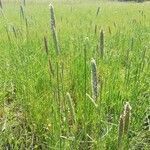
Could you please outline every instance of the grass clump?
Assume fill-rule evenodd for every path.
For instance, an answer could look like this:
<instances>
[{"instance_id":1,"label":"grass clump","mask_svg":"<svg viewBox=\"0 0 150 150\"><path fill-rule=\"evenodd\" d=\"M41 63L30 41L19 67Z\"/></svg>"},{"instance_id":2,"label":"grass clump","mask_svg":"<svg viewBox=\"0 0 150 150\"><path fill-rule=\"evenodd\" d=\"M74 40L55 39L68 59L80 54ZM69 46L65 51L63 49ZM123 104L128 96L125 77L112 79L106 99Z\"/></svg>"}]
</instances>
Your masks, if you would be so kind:
<instances>
[{"instance_id":1,"label":"grass clump","mask_svg":"<svg viewBox=\"0 0 150 150\"><path fill-rule=\"evenodd\" d=\"M0 1L0 38L0 124L0 149L98 149L107 149L114 150L123 148L126 149L149 149L149 107L150 94L149 78L150 74L149 63L149 58L150 54L149 49L150 34L149 21L150 20L149 3L130 3L108 2L104 3L96 1L87 3L83 2L69 1L55 2L49 7L49 1L23 1L23 3L19 3L15 1ZM122 111L125 101L129 101L125 105L124 110ZM130 106L132 106L132 116Z\"/></svg>"}]
</instances>

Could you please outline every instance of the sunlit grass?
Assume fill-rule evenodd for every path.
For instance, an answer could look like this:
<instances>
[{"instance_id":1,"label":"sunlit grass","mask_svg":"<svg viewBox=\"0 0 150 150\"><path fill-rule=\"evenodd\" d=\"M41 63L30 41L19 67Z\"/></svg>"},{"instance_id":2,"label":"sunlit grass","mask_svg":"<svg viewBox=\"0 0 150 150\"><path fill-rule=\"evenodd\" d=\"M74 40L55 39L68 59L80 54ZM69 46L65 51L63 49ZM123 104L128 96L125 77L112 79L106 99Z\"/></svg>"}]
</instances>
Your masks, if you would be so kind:
<instances>
[{"instance_id":1,"label":"sunlit grass","mask_svg":"<svg viewBox=\"0 0 150 150\"><path fill-rule=\"evenodd\" d=\"M101 3L97 2L89 3L82 2L58 3L53 3L56 19L56 29L61 50L59 56L56 52L50 25L50 13L48 0L44 3L32 2L27 2L23 10L24 18L20 11L20 3L5 2L0 13L0 113L0 149L10 147L13 149L28 149L33 147L36 149L73 149L117 149L118 141L118 130L119 118L122 113L125 102L129 102L132 108L128 135L123 139L124 147L132 147L132 143L144 145L148 147L148 142L139 143L139 133L147 135L148 131L143 130L144 119L148 113L150 97L149 79L150 73L149 59L150 55L150 18L149 3L138 4L134 3ZM91 61L93 58L96 64L99 94L95 101L92 96L91 73ZM99 47L101 43L100 34L101 29L104 33L104 42L103 57L101 57ZM44 37L47 39L48 49L48 54L45 48ZM95 15L99 6L100 8L98 15ZM134 143L137 139L138 143Z\"/></svg>"}]
</instances>

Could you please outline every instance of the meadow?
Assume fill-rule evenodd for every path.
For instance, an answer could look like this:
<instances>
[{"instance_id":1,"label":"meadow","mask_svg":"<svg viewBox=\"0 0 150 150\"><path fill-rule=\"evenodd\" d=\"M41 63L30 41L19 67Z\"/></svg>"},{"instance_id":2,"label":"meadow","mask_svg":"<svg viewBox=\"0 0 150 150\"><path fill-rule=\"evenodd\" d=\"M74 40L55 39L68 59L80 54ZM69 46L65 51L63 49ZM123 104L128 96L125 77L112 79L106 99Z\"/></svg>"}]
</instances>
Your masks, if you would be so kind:
<instances>
[{"instance_id":1,"label":"meadow","mask_svg":"<svg viewBox=\"0 0 150 150\"><path fill-rule=\"evenodd\" d=\"M2 4L0 10L0 149L15 150L33 149L38 150L48 150L52 149L63 150L106 150L146 150L150 149L150 45L150 3L133 3L90 1L54 1L49 6L50 2L46 0L41 1L27 0L25 4L17 1L1 0Z\"/></svg>"}]
</instances>

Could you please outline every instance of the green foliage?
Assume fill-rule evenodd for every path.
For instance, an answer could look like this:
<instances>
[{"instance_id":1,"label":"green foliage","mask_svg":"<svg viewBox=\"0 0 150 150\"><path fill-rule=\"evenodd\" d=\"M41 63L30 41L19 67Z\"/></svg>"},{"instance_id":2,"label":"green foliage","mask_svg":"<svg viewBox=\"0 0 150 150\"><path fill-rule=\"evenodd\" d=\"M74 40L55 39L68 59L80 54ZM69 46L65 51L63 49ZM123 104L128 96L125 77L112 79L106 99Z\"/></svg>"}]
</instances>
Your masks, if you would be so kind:
<instances>
[{"instance_id":1,"label":"green foliage","mask_svg":"<svg viewBox=\"0 0 150 150\"><path fill-rule=\"evenodd\" d=\"M144 118L150 105L150 84L149 80L150 72L150 50L150 26L149 22L150 18L149 3L125 3L101 3L97 1L88 3L71 1L53 2L56 22L57 40L61 49L59 54L56 53L56 47L50 25L50 13L48 1L41 2L30 1L26 1L25 5L16 2L4 2L0 11L0 149L86 149L91 149L95 150L104 149L116 150L118 145L118 130L119 118L122 113L125 102L129 101L132 108L131 113L131 118L126 137L122 142L124 146L133 149L140 144L141 148L145 148L149 149L148 136L148 128L143 129ZM93 57L96 70L96 83L94 86L98 94L95 101L92 96L91 71L91 61ZM100 45L103 50L103 57L100 56ZM100 84L100 88L95 87Z\"/></svg>"}]
</instances>

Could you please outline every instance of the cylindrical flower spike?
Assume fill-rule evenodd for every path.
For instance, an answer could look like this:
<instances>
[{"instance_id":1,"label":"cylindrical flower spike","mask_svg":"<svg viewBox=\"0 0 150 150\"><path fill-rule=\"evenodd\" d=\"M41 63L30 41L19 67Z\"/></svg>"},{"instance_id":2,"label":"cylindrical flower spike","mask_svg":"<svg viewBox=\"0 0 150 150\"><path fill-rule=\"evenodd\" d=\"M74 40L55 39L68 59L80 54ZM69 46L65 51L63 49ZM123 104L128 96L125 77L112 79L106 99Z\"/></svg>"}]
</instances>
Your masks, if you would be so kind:
<instances>
[{"instance_id":1,"label":"cylindrical flower spike","mask_svg":"<svg viewBox=\"0 0 150 150\"><path fill-rule=\"evenodd\" d=\"M76 122L76 117L74 108L73 103L73 101L71 97L70 93L68 93L66 94L68 98L68 102L71 113L72 117L74 121L75 124Z\"/></svg>"},{"instance_id":2,"label":"cylindrical flower spike","mask_svg":"<svg viewBox=\"0 0 150 150\"><path fill-rule=\"evenodd\" d=\"M126 102L125 106L124 107L124 133L127 134L128 132L130 120L131 112L131 107L129 103L130 102Z\"/></svg>"},{"instance_id":3,"label":"cylindrical flower spike","mask_svg":"<svg viewBox=\"0 0 150 150\"><path fill-rule=\"evenodd\" d=\"M96 61L93 59L91 61L91 78L92 92L92 98L96 101L98 97L98 84L97 71Z\"/></svg>"},{"instance_id":4,"label":"cylindrical flower spike","mask_svg":"<svg viewBox=\"0 0 150 150\"><path fill-rule=\"evenodd\" d=\"M50 8L51 20L51 26L52 30L54 28L56 28L55 17L54 8L52 4L50 4Z\"/></svg>"},{"instance_id":5,"label":"cylindrical flower spike","mask_svg":"<svg viewBox=\"0 0 150 150\"><path fill-rule=\"evenodd\" d=\"M125 116L121 115L119 121L118 135L118 149L121 149L122 142L123 138L124 124L124 117Z\"/></svg>"},{"instance_id":6,"label":"cylindrical flower spike","mask_svg":"<svg viewBox=\"0 0 150 150\"><path fill-rule=\"evenodd\" d=\"M52 5L50 3L50 9L51 19L51 23L50 23L51 25L51 29L54 42L56 53L59 54L60 53L60 49L57 35L56 29L55 16L54 9Z\"/></svg>"}]
</instances>

